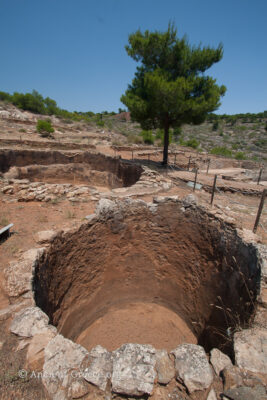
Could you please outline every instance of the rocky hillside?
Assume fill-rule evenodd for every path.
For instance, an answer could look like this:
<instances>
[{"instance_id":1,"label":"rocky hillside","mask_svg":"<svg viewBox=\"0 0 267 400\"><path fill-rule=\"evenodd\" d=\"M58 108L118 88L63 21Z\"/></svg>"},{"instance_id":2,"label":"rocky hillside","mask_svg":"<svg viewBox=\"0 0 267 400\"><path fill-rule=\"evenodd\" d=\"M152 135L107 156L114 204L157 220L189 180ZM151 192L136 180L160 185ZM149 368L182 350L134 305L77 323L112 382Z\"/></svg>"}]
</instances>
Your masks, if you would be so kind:
<instances>
[{"instance_id":1,"label":"rocky hillside","mask_svg":"<svg viewBox=\"0 0 267 400\"><path fill-rule=\"evenodd\" d=\"M163 132L159 130L155 130L145 134L138 123L131 121L129 113L123 112L120 114L108 113L96 114L90 113L90 117L85 113L68 113L67 116L56 115L42 115L19 109L10 103L2 101L0 104L0 136L15 133L16 127L7 126L5 122L20 121L26 124L25 128L20 127L20 133L35 133L35 125L38 119L45 119L49 118L55 128L54 139L60 138L67 134L70 140L73 135L73 140L82 142L81 138L75 136L80 132L84 138L87 132L99 132L99 141L104 140L115 145L135 144L136 145L140 144L162 145L162 138ZM180 145L194 148L198 150L237 159L252 159L256 161L263 162L267 161L267 119L264 112L264 117L258 117L255 113L253 118L238 118L230 120L230 116L220 117L217 122L209 118L209 121L197 126L189 125L185 125L179 130L175 130L171 132L172 140L172 146Z\"/></svg>"}]
</instances>

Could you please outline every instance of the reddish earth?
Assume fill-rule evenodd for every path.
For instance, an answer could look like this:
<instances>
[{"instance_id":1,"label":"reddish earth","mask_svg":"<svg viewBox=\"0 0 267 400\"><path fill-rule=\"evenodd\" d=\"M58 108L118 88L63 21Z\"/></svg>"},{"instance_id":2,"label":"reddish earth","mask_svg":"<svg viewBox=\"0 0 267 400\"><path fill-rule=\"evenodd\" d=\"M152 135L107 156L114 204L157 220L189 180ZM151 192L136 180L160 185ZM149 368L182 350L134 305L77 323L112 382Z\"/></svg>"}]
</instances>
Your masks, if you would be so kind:
<instances>
[{"instance_id":1,"label":"reddish earth","mask_svg":"<svg viewBox=\"0 0 267 400\"><path fill-rule=\"evenodd\" d=\"M135 341L142 343L150 343L157 347L172 349L184 337L190 342L197 341L192 332L195 325L189 327L190 317L203 326L205 317L211 312L210 304L218 294L218 290L229 278L216 281L210 278L220 270L220 260L215 260L217 255L212 246L207 245L202 231L182 229L178 236L169 237L167 226L158 237L151 234L151 227L147 227L145 233L142 224L146 221L141 219L140 223L131 226L131 228L138 228L133 235L126 233L108 234L100 231L98 236L93 232L98 253L107 254L99 261L100 269L109 261L112 268L106 268L103 276L96 268L90 278L99 290L100 296L90 303L89 318L85 318L84 325L70 333L69 327L73 324L75 311L74 305L77 300L82 314L88 307L86 293L90 294L86 279L88 271L84 267L83 275L78 277L74 290L69 298L63 298L63 305L68 310L64 316L61 309L52 315L63 331L90 348L97 344L101 344L109 349L117 348L122 342ZM0 224L4 225L6 221L14 223L13 234L8 240L0 244L0 309L8 306L9 300L5 294L3 271L10 261L21 257L22 252L33 247L39 247L34 238L36 232L50 229L59 230L64 228L78 226L85 216L92 213L95 207L95 202L72 204L64 200L55 204L31 202L18 204L12 196L5 196L0 192ZM131 161L132 151L114 151L109 144L103 145L106 138L101 134L89 133L85 139L83 133L64 127L65 133L59 133L57 142L52 143L40 138L35 132L34 126L27 127L27 133L20 132L21 128L25 128L26 122L14 123L6 121L1 134L1 146L7 146L8 139L14 139L14 143L8 147L24 149L33 145L39 148L77 148L94 147L103 154L122 157ZM17 352L18 339L9 333L8 327L11 320L1 323L0 340L3 344L0 354L0 398L8 400L25 399L39 400L47 398L39 381L31 380L21 381L18 377L17 371L24 367L25 349ZM259 202L259 197L220 192L215 195L213 211L228 215L237 226L252 230ZM186 167L191 155L191 168L199 162L199 167L205 171L208 157L212 159L210 168L240 167L242 162L235 161L197 153L180 147L178 156L170 155L170 162L177 161L178 165ZM76 237L70 247L73 265L81 266L80 262L86 263L87 244L85 238L81 247L72 252ZM181 198L193 191L183 182L178 180L170 191L159 195L177 195ZM258 232L260 242L267 243L267 215L264 209ZM134 148L134 159L139 159L141 163L148 165L148 153L153 152ZM199 204L209 207L210 194L202 190L195 193ZM164 302L150 302L158 293L172 295L176 302L171 302L166 297ZM71 278L70 270L63 276L58 277L59 292L63 291L67 280ZM101 286L104 281L111 282L117 274L119 278L117 283L103 296L107 286ZM135 271L141 271L138 285L131 286L131 278L136 279ZM150 160L160 162L163 155L159 152L150 156ZM133 265L126 256L137 254L137 263ZM177 276L174 272L178 257L181 268ZM168 219L170 226L175 225L175 219L171 213ZM196 273L196 263L201 262L200 275ZM227 300L231 292L221 289ZM150 202L154 196L150 195L141 198ZM198 249L203 248L206 252L199 256ZM172 289L173 281L181 290ZM116 297L120 305L111 304ZM202 398L198 392L192 398ZM158 250L162 243L161 251L165 256L160 255ZM196 233L195 246L191 242ZM54 182L58 182L57 178L49 177ZM22 142L31 138L32 143ZM247 183L242 183L242 187L247 187ZM182 290L185 295L179 298ZM60 256L64 259L64 251ZM201 332L198 325L197 333ZM112 245L115 250L111 252ZM152 162L151 168L155 168Z\"/></svg>"},{"instance_id":2,"label":"reddish earth","mask_svg":"<svg viewBox=\"0 0 267 400\"><path fill-rule=\"evenodd\" d=\"M156 304L139 302L141 303L131 303L122 308L116 309L110 309L109 312L97 320L84 331L79 336L75 341L90 350L97 345L101 345L111 351L115 350L125 343L132 343L149 344L158 349L166 349L170 351L182 343L197 343L197 340L185 323L177 314L167 308Z\"/></svg>"},{"instance_id":3,"label":"reddish earth","mask_svg":"<svg viewBox=\"0 0 267 400\"><path fill-rule=\"evenodd\" d=\"M224 312L230 313L227 323L234 327L238 321L247 325L251 315L250 289L254 293L258 278L255 251L243 245L237 237L236 232L215 219L211 221L207 214L199 210L189 209L183 213L180 203L171 203L160 205L156 214L152 214L147 208L137 205L123 214L120 213L105 222L98 221L93 225L84 224L77 231L58 236L53 242L48 252L42 256L35 269L34 288L36 304L47 313L51 321L65 337L83 344L89 348L99 343L111 350L128 341L154 344L156 348L165 347L172 350L181 340L200 342L208 351L215 346L225 351L230 351L226 333ZM237 277L242 274L249 278L245 286Z\"/></svg>"}]
</instances>

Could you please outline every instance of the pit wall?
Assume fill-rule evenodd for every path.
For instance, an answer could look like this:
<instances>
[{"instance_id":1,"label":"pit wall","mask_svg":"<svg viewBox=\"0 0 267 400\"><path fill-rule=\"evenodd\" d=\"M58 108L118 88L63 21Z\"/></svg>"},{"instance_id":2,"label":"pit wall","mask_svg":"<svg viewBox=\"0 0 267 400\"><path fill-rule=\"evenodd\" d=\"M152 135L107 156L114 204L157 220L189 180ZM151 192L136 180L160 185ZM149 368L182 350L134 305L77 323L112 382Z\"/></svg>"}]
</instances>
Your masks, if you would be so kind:
<instances>
[{"instance_id":1,"label":"pit wall","mask_svg":"<svg viewBox=\"0 0 267 400\"><path fill-rule=\"evenodd\" d=\"M56 326L64 336L75 341L81 332L106 313L112 305L123 304L136 301L151 302L164 306L178 314L186 323L208 352L213 347L220 347L222 332L226 338L223 342L222 350L230 352L226 332L229 328L234 330L237 324L249 326L253 310L253 304L257 298L260 281L260 270L257 258L257 251L253 246L245 245L233 229L225 223L211 219L203 210L190 207L181 210L182 203L171 202L167 204L154 204L157 209L154 215L149 208L136 204L129 208L117 207L115 212L105 221L97 221L92 225L84 225L75 233L56 237L49 252L45 254L35 270L34 286L36 303L50 318L51 323Z\"/></svg>"},{"instance_id":2,"label":"pit wall","mask_svg":"<svg viewBox=\"0 0 267 400\"><path fill-rule=\"evenodd\" d=\"M5 271L6 284L5 288L12 304L6 312L7 316L12 316L10 331L27 344L26 370L42 371L42 381L49 399L69 400L81 397L87 399L95 398L103 400L114 396L118 399L137 398L159 400L174 398L208 400L230 395L232 388L240 387L249 393L250 398L258 398L259 390L265 397L264 376L267 372L267 355L265 345L267 341L267 308L266 295L267 273L267 247L241 239L245 232L236 230L230 225L203 208L197 206L186 198L181 202L175 197L158 198L152 203L128 200L123 202L116 202L101 200L94 214L77 230L54 233L46 242L47 248L32 249L23 254L19 262L10 264ZM88 352L85 348L62 336L49 322L49 318L38 306L40 302L35 303L36 292L42 288L37 287L36 277L41 275L46 278L48 270L53 271L53 267L44 263L58 248L59 244L67 243L87 232L92 236L94 227L105 225L118 237L123 233L125 220L135 217L147 215L151 218L151 228L155 221L167 231L165 209L177 212L179 208L189 224L192 217L196 227L205 228L203 232L203 246L208 236L212 236L217 253L214 257L222 260L222 268L226 273L228 264L233 269L230 279L226 276L219 282L223 285L229 281L229 296L236 287L244 287L240 281L240 271L236 267L236 261L240 264L246 285L252 279L252 299L254 307L254 320L247 329L242 329L241 324L234 334L234 366L228 357L215 348L211 351L208 358L202 346L191 344L182 344L168 354L165 350L157 350L149 345L125 344L111 353L99 346ZM57 300L57 306L64 303L69 288L66 286L61 299ZM41 302L45 305L54 301L52 297L46 299L42 295ZM203 321L212 318L210 315L193 316ZM173 229L173 217L169 215L167 223ZM103 250L103 243L97 240L96 245ZM183 310L188 314L187 321L191 319L190 310ZM201 330L196 327L195 333L204 332L203 325ZM49 290L47 281L42 289ZM203 278L208 281L212 278L208 275ZM193 290L200 291L197 285ZM193 312L196 304L191 305ZM216 286L216 291L220 289L220 285ZM258 386L255 392L253 385ZM149 289L149 281L145 286ZM61 259L66 255L60 254Z\"/></svg>"},{"instance_id":3,"label":"pit wall","mask_svg":"<svg viewBox=\"0 0 267 400\"><path fill-rule=\"evenodd\" d=\"M106 171L115 175L123 182L123 186L127 187L132 185L137 182L140 177L143 170L141 166L128 162L124 161L119 158L114 158L100 154L85 152L73 154L59 151L47 151L25 150L0 150L0 172L4 173L14 166L21 167L34 164L39 165L64 164L76 163L79 164L83 163L87 165L92 169L99 171Z\"/></svg>"}]
</instances>

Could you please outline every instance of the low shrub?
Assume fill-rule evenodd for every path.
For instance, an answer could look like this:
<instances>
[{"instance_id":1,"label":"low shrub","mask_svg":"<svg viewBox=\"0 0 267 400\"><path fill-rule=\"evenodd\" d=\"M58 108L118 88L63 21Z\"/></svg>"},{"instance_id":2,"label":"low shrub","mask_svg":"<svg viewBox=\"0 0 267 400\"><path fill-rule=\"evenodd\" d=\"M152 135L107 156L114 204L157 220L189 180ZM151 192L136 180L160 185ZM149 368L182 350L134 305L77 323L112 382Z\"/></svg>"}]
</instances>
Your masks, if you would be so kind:
<instances>
[{"instance_id":1,"label":"low shrub","mask_svg":"<svg viewBox=\"0 0 267 400\"><path fill-rule=\"evenodd\" d=\"M151 130L142 130L141 135L145 144L148 144L153 145L155 139Z\"/></svg>"},{"instance_id":2,"label":"low shrub","mask_svg":"<svg viewBox=\"0 0 267 400\"><path fill-rule=\"evenodd\" d=\"M97 119L96 125L99 127L104 127L105 124L104 121L99 119L98 121Z\"/></svg>"},{"instance_id":3,"label":"low shrub","mask_svg":"<svg viewBox=\"0 0 267 400\"><path fill-rule=\"evenodd\" d=\"M245 153L240 151L241 152L237 152L235 155L235 159L240 160L245 160L246 158Z\"/></svg>"},{"instance_id":4,"label":"low shrub","mask_svg":"<svg viewBox=\"0 0 267 400\"><path fill-rule=\"evenodd\" d=\"M41 134L41 136L46 137L48 137L52 135L50 134L54 132L54 129L52 125L50 120L38 120L36 126L37 132Z\"/></svg>"},{"instance_id":5,"label":"low shrub","mask_svg":"<svg viewBox=\"0 0 267 400\"><path fill-rule=\"evenodd\" d=\"M219 155L227 157L232 157L232 151L225 147L223 147L217 146L219 147L215 147L211 149L210 153L212 154Z\"/></svg>"},{"instance_id":6,"label":"low shrub","mask_svg":"<svg viewBox=\"0 0 267 400\"><path fill-rule=\"evenodd\" d=\"M197 149L200 143L194 138L193 138L189 139L189 140L185 142L185 145L188 147L190 147L194 149Z\"/></svg>"}]
</instances>

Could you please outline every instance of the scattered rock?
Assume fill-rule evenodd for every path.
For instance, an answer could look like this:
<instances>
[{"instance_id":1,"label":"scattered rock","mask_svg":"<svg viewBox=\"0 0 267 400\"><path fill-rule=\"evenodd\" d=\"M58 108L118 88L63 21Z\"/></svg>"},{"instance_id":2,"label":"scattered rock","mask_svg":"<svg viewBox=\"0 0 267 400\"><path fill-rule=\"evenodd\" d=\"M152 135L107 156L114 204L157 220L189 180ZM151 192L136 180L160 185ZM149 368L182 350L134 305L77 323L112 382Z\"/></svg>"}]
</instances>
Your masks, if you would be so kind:
<instances>
[{"instance_id":1,"label":"scattered rock","mask_svg":"<svg viewBox=\"0 0 267 400\"><path fill-rule=\"evenodd\" d=\"M97 205L95 210L95 214L99 217L111 217L117 208L117 206L115 202L107 199L100 199L100 200Z\"/></svg>"},{"instance_id":2,"label":"scattered rock","mask_svg":"<svg viewBox=\"0 0 267 400\"><path fill-rule=\"evenodd\" d=\"M57 234L58 233L52 230L48 230L46 231L41 231L37 233L36 232L35 239L38 244L43 244L51 242L56 236Z\"/></svg>"},{"instance_id":3,"label":"scattered rock","mask_svg":"<svg viewBox=\"0 0 267 400\"><path fill-rule=\"evenodd\" d=\"M166 350L160 350L156 352L156 369L158 376L158 382L162 384L168 384L175 376L175 370L173 361L170 358Z\"/></svg>"},{"instance_id":4,"label":"scattered rock","mask_svg":"<svg viewBox=\"0 0 267 400\"><path fill-rule=\"evenodd\" d=\"M267 330L262 329L258 328L253 328L240 331L235 333L234 338L234 347L236 364L238 367L246 369L250 371L255 372L267 373Z\"/></svg>"},{"instance_id":5,"label":"scattered rock","mask_svg":"<svg viewBox=\"0 0 267 400\"><path fill-rule=\"evenodd\" d=\"M197 204L197 200L195 196L193 194L189 194L183 198L182 203L183 201L183 206L186 208Z\"/></svg>"},{"instance_id":6,"label":"scattered rock","mask_svg":"<svg viewBox=\"0 0 267 400\"><path fill-rule=\"evenodd\" d=\"M228 366L232 366L232 363L230 358L219 350L220 349L215 348L211 350L210 355L210 362L212 365L217 375L220 375L220 372L225 368Z\"/></svg>"},{"instance_id":7,"label":"scattered rock","mask_svg":"<svg viewBox=\"0 0 267 400\"><path fill-rule=\"evenodd\" d=\"M97 220L97 218L95 214L91 214L89 215L88 215L84 218L88 221L86 222L91 225L91 224L93 225Z\"/></svg>"},{"instance_id":8,"label":"scattered rock","mask_svg":"<svg viewBox=\"0 0 267 400\"><path fill-rule=\"evenodd\" d=\"M156 351L151 345L129 344L123 344L120 348L113 352L113 371L111 380L112 382L112 388L114 392L132 396L140 396L144 394L152 394L154 383L156 376L155 368L156 359L155 355Z\"/></svg>"},{"instance_id":9,"label":"scattered rock","mask_svg":"<svg viewBox=\"0 0 267 400\"><path fill-rule=\"evenodd\" d=\"M178 380L181 379L191 394L194 390L201 390L205 389L209 387L213 380L213 375L212 370L209 364L203 347L193 344L182 344L172 351L175 357L175 367Z\"/></svg>"},{"instance_id":10,"label":"scattered rock","mask_svg":"<svg viewBox=\"0 0 267 400\"><path fill-rule=\"evenodd\" d=\"M2 188L2 192L5 194L13 194L14 190L13 186L11 185L7 186L6 186Z\"/></svg>"},{"instance_id":11,"label":"scattered rock","mask_svg":"<svg viewBox=\"0 0 267 400\"><path fill-rule=\"evenodd\" d=\"M169 201L170 202L176 202L180 199L179 198L178 196L157 196L153 198L153 202L157 204L164 203Z\"/></svg>"},{"instance_id":12,"label":"scattered rock","mask_svg":"<svg viewBox=\"0 0 267 400\"><path fill-rule=\"evenodd\" d=\"M265 386L258 385L257 387L253 388L246 387L244 386L237 388L233 389L229 389L222 394L226 397L223 398L234 400L266 400L266 391L264 387Z\"/></svg>"}]
</instances>

